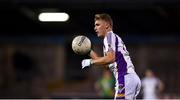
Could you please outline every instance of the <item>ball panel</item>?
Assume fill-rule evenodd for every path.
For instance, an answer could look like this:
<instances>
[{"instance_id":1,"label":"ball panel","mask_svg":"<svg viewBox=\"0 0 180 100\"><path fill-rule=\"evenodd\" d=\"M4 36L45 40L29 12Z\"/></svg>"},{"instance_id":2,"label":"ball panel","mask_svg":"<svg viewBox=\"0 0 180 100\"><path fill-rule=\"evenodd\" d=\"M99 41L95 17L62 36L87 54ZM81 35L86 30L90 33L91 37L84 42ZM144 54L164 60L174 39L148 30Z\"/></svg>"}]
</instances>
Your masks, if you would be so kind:
<instances>
[{"instance_id":1,"label":"ball panel","mask_svg":"<svg viewBox=\"0 0 180 100\"><path fill-rule=\"evenodd\" d=\"M77 36L73 39L72 43L72 47L73 51L77 54L83 55L88 53L91 49L91 41L89 40L90 39L85 36Z\"/></svg>"}]
</instances>

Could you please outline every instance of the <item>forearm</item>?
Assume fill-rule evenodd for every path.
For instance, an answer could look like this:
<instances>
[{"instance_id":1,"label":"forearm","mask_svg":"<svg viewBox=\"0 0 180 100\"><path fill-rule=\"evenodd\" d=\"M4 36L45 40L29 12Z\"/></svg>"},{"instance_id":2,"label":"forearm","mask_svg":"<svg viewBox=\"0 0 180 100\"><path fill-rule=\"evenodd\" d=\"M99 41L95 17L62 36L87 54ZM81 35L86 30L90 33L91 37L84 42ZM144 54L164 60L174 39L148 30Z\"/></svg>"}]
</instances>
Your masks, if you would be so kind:
<instances>
[{"instance_id":1,"label":"forearm","mask_svg":"<svg viewBox=\"0 0 180 100\"><path fill-rule=\"evenodd\" d=\"M95 65L105 65L109 64L113 62L111 59L106 56L104 57L100 57L97 59L92 59L92 64Z\"/></svg>"},{"instance_id":2,"label":"forearm","mask_svg":"<svg viewBox=\"0 0 180 100\"><path fill-rule=\"evenodd\" d=\"M92 59L91 63L94 65L105 65L113 63L115 60L115 56L114 52L109 52L105 55L107 56L101 57L99 57L95 59Z\"/></svg>"},{"instance_id":3,"label":"forearm","mask_svg":"<svg viewBox=\"0 0 180 100\"><path fill-rule=\"evenodd\" d=\"M85 59L81 62L82 66L82 68L84 68L91 65L107 65L114 62L115 61L115 57L114 52L108 52L106 56L102 57L98 57L95 52L91 51L90 54L91 59Z\"/></svg>"}]
</instances>

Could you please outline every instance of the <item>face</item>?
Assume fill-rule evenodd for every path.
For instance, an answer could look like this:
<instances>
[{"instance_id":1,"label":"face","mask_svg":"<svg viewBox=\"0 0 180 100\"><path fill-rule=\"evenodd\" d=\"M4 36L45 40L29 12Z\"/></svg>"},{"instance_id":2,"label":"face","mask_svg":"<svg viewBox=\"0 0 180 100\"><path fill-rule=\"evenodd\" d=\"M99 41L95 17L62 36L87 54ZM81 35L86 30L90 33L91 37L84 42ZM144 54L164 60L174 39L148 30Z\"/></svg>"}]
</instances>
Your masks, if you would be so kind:
<instances>
[{"instance_id":1,"label":"face","mask_svg":"<svg viewBox=\"0 0 180 100\"><path fill-rule=\"evenodd\" d=\"M145 74L146 74L147 77L153 77L153 72L151 70L147 70Z\"/></svg>"},{"instance_id":2,"label":"face","mask_svg":"<svg viewBox=\"0 0 180 100\"><path fill-rule=\"evenodd\" d=\"M103 73L104 77L108 79L111 79L112 76L110 72L105 70Z\"/></svg>"},{"instance_id":3,"label":"face","mask_svg":"<svg viewBox=\"0 0 180 100\"><path fill-rule=\"evenodd\" d=\"M95 25L94 29L97 34L98 37L105 37L105 35L107 32L108 24L103 20L95 20Z\"/></svg>"}]
</instances>

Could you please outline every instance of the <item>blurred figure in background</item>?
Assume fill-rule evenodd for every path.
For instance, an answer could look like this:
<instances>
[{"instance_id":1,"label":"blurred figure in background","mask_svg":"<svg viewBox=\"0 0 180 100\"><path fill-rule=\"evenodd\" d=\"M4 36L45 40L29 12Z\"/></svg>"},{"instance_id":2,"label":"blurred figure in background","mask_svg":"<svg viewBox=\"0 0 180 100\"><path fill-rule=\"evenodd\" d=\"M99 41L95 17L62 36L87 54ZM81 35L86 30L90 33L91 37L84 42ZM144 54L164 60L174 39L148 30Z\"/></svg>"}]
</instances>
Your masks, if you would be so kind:
<instances>
[{"instance_id":1,"label":"blurred figure in background","mask_svg":"<svg viewBox=\"0 0 180 100\"><path fill-rule=\"evenodd\" d=\"M112 76L111 72L108 70L103 70L102 76L95 84L95 89L98 93L98 95L102 98L113 98L114 94L113 90L114 92L114 78Z\"/></svg>"},{"instance_id":2,"label":"blurred figure in background","mask_svg":"<svg viewBox=\"0 0 180 100\"><path fill-rule=\"evenodd\" d=\"M160 98L158 97L161 91L162 92L164 88L164 86L161 80L157 78L154 74L152 70L148 69L145 71L145 76L142 80L143 98L144 100L147 99L156 99Z\"/></svg>"}]
</instances>

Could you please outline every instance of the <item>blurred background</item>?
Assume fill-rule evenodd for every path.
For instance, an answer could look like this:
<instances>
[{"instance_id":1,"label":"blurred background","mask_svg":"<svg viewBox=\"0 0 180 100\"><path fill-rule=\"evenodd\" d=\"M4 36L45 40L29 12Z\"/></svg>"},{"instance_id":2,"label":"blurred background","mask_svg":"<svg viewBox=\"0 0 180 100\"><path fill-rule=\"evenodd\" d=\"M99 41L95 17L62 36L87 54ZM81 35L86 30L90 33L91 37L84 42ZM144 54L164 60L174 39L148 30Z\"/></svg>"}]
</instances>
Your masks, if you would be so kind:
<instances>
[{"instance_id":1,"label":"blurred background","mask_svg":"<svg viewBox=\"0 0 180 100\"><path fill-rule=\"evenodd\" d=\"M98 54L102 56L102 40L97 37L94 31L94 15L97 13L106 13L110 14L114 21L114 32L120 36L121 36L126 45L137 72L141 79L145 76L145 69L152 69L154 73L162 82L164 87L159 93L160 94L159 98L163 99L174 98L180 98L180 72L180 34L180 0L0 0L0 81L0 98L105 98L100 93L102 89L97 81L103 77L103 67L92 67L81 70L81 60L88 57L87 55L83 56L77 55L72 51L71 44L73 38L78 35L86 35L92 42L93 48ZM41 12L65 12L69 15L69 19L65 22L43 22L39 21L38 17ZM143 90L138 97L139 98L143 98Z\"/></svg>"}]
</instances>

